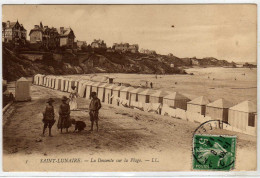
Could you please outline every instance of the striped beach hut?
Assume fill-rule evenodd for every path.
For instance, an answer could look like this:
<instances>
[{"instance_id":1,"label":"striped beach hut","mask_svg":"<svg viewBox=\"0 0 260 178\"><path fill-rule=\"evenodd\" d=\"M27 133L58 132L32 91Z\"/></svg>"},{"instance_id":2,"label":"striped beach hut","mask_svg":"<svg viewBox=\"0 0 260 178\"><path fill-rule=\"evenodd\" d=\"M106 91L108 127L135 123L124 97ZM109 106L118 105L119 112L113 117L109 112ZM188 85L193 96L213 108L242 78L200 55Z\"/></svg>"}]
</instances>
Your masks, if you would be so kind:
<instances>
[{"instance_id":1,"label":"striped beach hut","mask_svg":"<svg viewBox=\"0 0 260 178\"><path fill-rule=\"evenodd\" d=\"M249 100L242 102L234 106L229 108L228 119L228 123L232 126L237 128L243 131L246 131L253 128L256 128L257 122L257 116L256 118L257 109L256 104L255 104L251 101L247 101Z\"/></svg>"},{"instance_id":2,"label":"striped beach hut","mask_svg":"<svg viewBox=\"0 0 260 178\"><path fill-rule=\"evenodd\" d=\"M60 77L56 77L55 86L55 88L53 89L57 90L61 90L61 82L62 78Z\"/></svg>"},{"instance_id":3,"label":"striped beach hut","mask_svg":"<svg viewBox=\"0 0 260 178\"><path fill-rule=\"evenodd\" d=\"M138 94L138 101L144 103L150 103L150 95L155 93L156 91L151 89L147 89L143 91Z\"/></svg>"},{"instance_id":4,"label":"striped beach hut","mask_svg":"<svg viewBox=\"0 0 260 178\"><path fill-rule=\"evenodd\" d=\"M43 86L46 86L47 84L47 76L44 76L43 81Z\"/></svg>"},{"instance_id":5,"label":"striped beach hut","mask_svg":"<svg viewBox=\"0 0 260 178\"><path fill-rule=\"evenodd\" d=\"M64 78L65 85L64 86L64 91L67 92L68 92L69 88L69 80L71 79L67 78Z\"/></svg>"},{"instance_id":6,"label":"striped beach hut","mask_svg":"<svg viewBox=\"0 0 260 178\"><path fill-rule=\"evenodd\" d=\"M44 79L44 75L40 75L39 78L39 85L43 86Z\"/></svg>"},{"instance_id":7,"label":"striped beach hut","mask_svg":"<svg viewBox=\"0 0 260 178\"><path fill-rule=\"evenodd\" d=\"M206 105L206 114L204 115L211 117L213 119L217 119L225 121L223 122L228 122L228 112L229 108L233 105L230 102L221 98L222 99L219 99L213 102Z\"/></svg>"},{"instance_id":8,"label":"striped beach hut","mask_svg":"<svg viewBox=\"0 0 260 178\"><path fill-rule=\"evenodd\" d=\"M47 87L50 88L51 88L52 80L51 81L51 76L48 76L48 82Z\"/></svg>"},{"instance_id":9,"label":"striped beach hut","mask_svg":"<svg viewBox=\"0 0 260 178\"><path fill-rule=\"evenodd\" d=\"M90 99L90 95L92 91L92 85L95 83L91 81L90 81L85 83L86 87L86 94L85 98Z\"/></svg>"},{"instance_id":10,"label":"striped beach hut","mask_svg":"<svg viewBox=\"0 0 260 178\"><path fill-rule=\"evenodd\" d=\"M84 80L80 77L80 78L75 79L75 81L76 91L79 92L79 85L80 81Z\"/></svg>"},{"instance_id":11,"label":"striped beach hut","mask_svg":"<svg viewBox=\"0 0 260 178\"><path fill-rule=\"evenodd\" d=\"M54 89L55 88L56 76L52 76L51 79L51 88Z\"/></svg>"},{"instance_id":12,"label":"striped beach hut","mask_svg":"<svg viewBox=\"0 0 260 178\"><path fill-rule=\"evenodd\" d=\"M103 101L104 103L105 97L105 87L109 85L108 83L101 83L98 87L97 89L98 97L102 103Z\"/></svg>"},{"instance_id":13,"label":"striped beach hut","mask_svg":"<svg viewBox=\"0 0 260 178\"><path fill-rule=\"evenodd\" d=\"M33 80L33 84L38 85L39 85L39 78L40 74L36 74L35 76L34 74Z\"/></svg>"},{"instance_id":14,"label":"striped beach hut","mask_svg":"<svg viewBox=\"0 0 260 178\"><path fill-rule=\"evenodd\" d=\"M201 115L205 115L206 113L206 105L210 103L210 100L208 99L204 96L201 96L192 100L187 103L187 111L188 111L201 114Z\"/></svg>"},{"instance_id":15,"label":"striped beach hut","mask_svg":"<svg viewBox=\"0 0 260 178\"><path fill-rule=\"evenodd\" d=\"M112 100L111 96L113 95L113 89L117 87L115 86L117 85L109 84L105 87L105 95L104 93L105 97L104 95L105 99L104 97L104 103L111 104L112 104Z\"/></svg>"},{"instance_id":16,"label":"striped beach hut","mask_svg":"<svg viewBox=\"0 0 260 178\"><path fill-rule=\"evenodd\" d=\"M65 85L66 81L65 77L62 77L61 80L61 86L60 90L63 91L65 90Z\"/></svg>"},{"instance_id":17,"label":"striped beach hut","mask_svg":"<svg viewBox=\"0 0 260 178\"><path fill-rule=\"evenodd\" d=\"M123 99L129 100L130 98L130 94L128 93L136 88L130 87L127 87L123 88L120 92L120 98Z\"/></svg>"},{"instance_id":18,"label":"striped beach hut","mask_svg":"<svg viewBox=\"0 0 260 178\"><path fill-rule=\"evenodd\" d=\"M71 79L73 78L69 79L69 81L68 92L71 92L72 90L72 86L75 86L75 81L76 83L75 79Z\"/></svg>"},{"instance_id":19,"label":"striped beach hut","mask_svg":"<svg viewBox=\"0 0 260 178\"><path fill-rule=\"evenodd\" d=\"M163 101L163 98L168 95L170 94L170 92L158 90L159 91L157 91L154 93L150 95L150 103L161 103L162 105Z\"/></svg>"},{"instance_id":20,"label":"striped beach hut","mask_svg":"<svg viewBox=\"0 0 260 178\"><path fill-rule=\"evenodd\" d=\"M187 110L187 102L191 101L190 100L190 99L183 95L178 92L173 92L175 93L172 93L166 96L164 96L163 100L163 104L166 104L171 107L175 108L179 108L185 110Z\"/></svg>"},{"instance_id":21,"label":"striped beach hut","mask_svg":"<svg viewBox=\"0 0 260 178\"><path fill-rule=\"evenodd\" d=\"M79 80L78 89L78 93L80 97L86 97L86 83L90 81L86 80L81 80L80 82Z\"/></svg>"}]
</instances>

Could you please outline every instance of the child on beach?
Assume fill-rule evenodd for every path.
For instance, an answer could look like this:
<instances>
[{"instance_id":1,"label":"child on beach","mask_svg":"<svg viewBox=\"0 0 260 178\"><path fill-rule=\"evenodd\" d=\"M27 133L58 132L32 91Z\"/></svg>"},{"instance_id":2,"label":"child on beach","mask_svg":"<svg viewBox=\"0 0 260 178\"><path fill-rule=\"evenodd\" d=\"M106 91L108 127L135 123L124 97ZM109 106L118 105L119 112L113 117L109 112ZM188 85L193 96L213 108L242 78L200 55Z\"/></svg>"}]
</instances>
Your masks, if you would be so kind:
<instances>
[{"instance_id":1,"label":"child on beach","mask_svg":"<svg viewBox=\"0 0 260 178\"><path fill-rule=\"evenodd\" d=\"M53 104L54 100L51 98L49 98L47 102L49 104L46 107L44 112L43 113L43 118L42 120L44 124L42 136L44 136L46 128L48 127L49 129L49 136L52 137L51 130L51 129L55 122L54 117L55 117Z\"/></svg>"}]
</instances>

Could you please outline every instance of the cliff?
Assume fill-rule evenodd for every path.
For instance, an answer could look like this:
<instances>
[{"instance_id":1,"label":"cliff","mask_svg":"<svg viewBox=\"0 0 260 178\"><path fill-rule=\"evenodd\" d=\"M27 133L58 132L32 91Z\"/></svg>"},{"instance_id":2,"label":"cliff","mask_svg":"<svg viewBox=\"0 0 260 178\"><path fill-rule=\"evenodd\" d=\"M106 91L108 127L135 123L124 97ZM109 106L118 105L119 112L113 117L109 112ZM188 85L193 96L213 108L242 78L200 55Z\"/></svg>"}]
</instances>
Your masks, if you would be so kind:
<instances>
[{"instance_id":1,"label":"cliff","mask_svg":"<svg viewBox=\"0 0 260 178\"><path fill-rule=\"evenodd\" d=\"M7 80L15 80L21 77L21 76L28 77L32 76L38 73L45 74L63 75L72 74L102 73L125 73L164 74L186 74L184 68L196 65L206 66L207 65L215 65L219 66L226 65L230 65L229 63L210 58L198 59L187 58L183 59L174 56L158 55L149 55L138 53L123 53L99 51L79 52L74 53L71 51L55 52L17 51L3 47L3 78ZM174 63L174 67L170 65ZM195 65L195 61L197 61Z\"/></svg>"}]
</instances>

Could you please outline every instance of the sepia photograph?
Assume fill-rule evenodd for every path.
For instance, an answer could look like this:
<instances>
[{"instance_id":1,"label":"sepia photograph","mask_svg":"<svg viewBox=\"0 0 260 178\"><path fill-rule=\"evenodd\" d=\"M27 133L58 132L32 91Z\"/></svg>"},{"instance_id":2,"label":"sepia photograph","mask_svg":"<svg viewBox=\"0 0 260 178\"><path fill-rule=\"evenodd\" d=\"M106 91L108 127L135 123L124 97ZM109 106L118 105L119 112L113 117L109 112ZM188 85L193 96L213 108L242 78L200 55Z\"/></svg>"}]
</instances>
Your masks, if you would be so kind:
<instances>
[{"instance_id":1,"label":"sepia photograph","mask_svg":"<svg viewBox=\"0 0 260 178\"><path fill-rule=\"evenodd\" d=\"M2 4L2 134L2 163L4 172L156 172L204 171L225 172L257 171L257 4L130 4L126 5L112 4L66 4L36 4L26 5Z\"/></svg>"}]
</instances>

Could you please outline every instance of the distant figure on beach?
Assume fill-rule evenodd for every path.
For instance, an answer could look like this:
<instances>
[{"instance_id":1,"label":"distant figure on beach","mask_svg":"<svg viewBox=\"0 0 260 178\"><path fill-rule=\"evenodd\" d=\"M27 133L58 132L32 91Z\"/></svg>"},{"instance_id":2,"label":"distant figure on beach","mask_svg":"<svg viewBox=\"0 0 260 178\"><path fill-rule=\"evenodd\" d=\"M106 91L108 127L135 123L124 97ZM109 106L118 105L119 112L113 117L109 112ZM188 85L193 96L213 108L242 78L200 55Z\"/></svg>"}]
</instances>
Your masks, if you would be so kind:
<instances>
[{"instance_id":1,"label":"distant figure on beach","mask_svg":"<svg viewBox=\"0 0 260 178\"><path fill-rule=\"evenodd\" d=\"M153 87L153 83L151 81L150 86L152 89Z\"/></svg>"},{"instance_id":2,"label":"distant figure on beach","mask_svg":"<svg viewBox=\"0 0 260 178\"><path fill-rule=\"evenodd\" d=\"M146 88L148 88L148 81L146 81Z\"/></svg>"},{"instance_id":3,"label":"distant figure on beach","mask_svg":"<svg viewBox=\"0 0 260 178\"><path fill-rule=\"evenodd\" d=\"M72 110L77 110L77 100L76 100L78 96L78 94L76 90L76 86L72 86L72 88L71 86L72 90L69 96L70 102L69 101L70 109L71 110L74 111Z\"/></svg>"},{"instance_id":4,"label":"distant figure on beach","mask_svg":"<svg viewBox=\"0 0 260 178\"><path fill-rule=\"evenodd\" d=\"M71 125L70 118L70 105L68 103L68 98L65 96L63 96L62 99L62 104L60 105L59 112L59 117L58 126L57 124L58 130L59 128L61 133L62 133L62 129L66 129L67 134L68 133L68 129Z\"/></svg>"},{"instance_id":5,"label":"distant figure on beach","mask_svg":"<svg viewBox=\"0 0 260 178\"><path fill-rule=\"evenodd\" d=\"M14 101L14 96L12 92L10 92L9 97L9 101Z\"/></svg>"},{"instance_id":6,"label":"distant figure on beach","mask_svg":"<svg viewBox=\"0 0 260 178\"><path fill-rule=\"evenodd\" d=\"M89 131L93 131L94 121L96 124L97 130L98 132L98 124L99 116L98 118L99 111L101 107L101 103L99 98L97 98L96 93L97 92L92 92L91 95L91 99L89 107L89 112L91 124L91 130Z\"/></svg>"},{"instance_id":7,"label":"distant figure on beach","mask_svg":"<svg viewBox=\"0 0 260 178\"><path fill-rule=\"evenodd\" d=\"M43 113L43 117L42 121L44 124L42 136L46 136L44 135L47 128L48 126L49 130L49 136L52 137L51 130L51 129L55 122L54 117L55 117L53 104L54 100L51 98L49 98L47 102L49 104L46 107L44 112Z\"/></svg>"},{"instance_id":8,"label":"distant figure on beach","mask_svg":"<svg viewBox=\"0 0 260 178\"><path fill-rule=\"evenodd\" d=\"M157 73L155 76L156 80L157 78Z\"/></svg>"}]
</instances>

